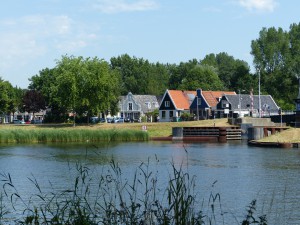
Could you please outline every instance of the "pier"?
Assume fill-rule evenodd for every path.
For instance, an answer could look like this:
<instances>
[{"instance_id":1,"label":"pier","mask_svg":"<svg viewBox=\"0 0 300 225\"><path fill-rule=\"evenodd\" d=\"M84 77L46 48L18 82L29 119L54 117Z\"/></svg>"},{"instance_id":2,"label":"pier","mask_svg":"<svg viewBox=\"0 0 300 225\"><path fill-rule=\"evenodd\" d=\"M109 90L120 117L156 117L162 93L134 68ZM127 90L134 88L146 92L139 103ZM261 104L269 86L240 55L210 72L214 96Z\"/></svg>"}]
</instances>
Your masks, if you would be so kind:
<instances>
[{"instance_id":1,"label":"pier","mask_svg":"<svg viewBox=\"0 0 300 225\"><path fill-rule=\"evenodd\" d=\"M186 141L207 142L219 142L223 143L228 141L226 140L241 140L241 137L242 131L239 127L235 126L231 126L233 127L174 127L172 130L172 140L175 141Z\"/></svg>"}]
</instances>

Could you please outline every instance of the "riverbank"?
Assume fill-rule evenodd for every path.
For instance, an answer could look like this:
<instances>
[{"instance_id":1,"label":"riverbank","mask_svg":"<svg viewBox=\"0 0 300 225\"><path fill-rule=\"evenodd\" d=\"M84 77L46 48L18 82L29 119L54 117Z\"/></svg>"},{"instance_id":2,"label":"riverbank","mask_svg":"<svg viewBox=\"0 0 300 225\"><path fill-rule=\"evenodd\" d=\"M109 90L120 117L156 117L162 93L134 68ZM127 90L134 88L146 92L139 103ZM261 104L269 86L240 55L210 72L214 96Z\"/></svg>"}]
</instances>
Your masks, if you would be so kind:
<instances>
[{"instance_id":1,"label":"riverbank","mask_svg":"<svg viewBox=\"0 0 300 225\"><path fill-rule=\"evenodd\" d=\"M266 137L259 140L248 141L249 145L263 147L271 147L290 148L294 147L299 148L300 146L300 129L298 128L289 128L289 129L282 131L267 137Z\"/></svg>"},{"instance_id":2,"label":"riverbank","mask_svg":"<svg viewBox=\"0 0 300 225\"><path fill-rule=\"evenodd\" d=\"M3 143L4 135L11 137L7 134L8 130L19 138L22 138L29 142L30 138L40 132L46 133L40 136L45 139L47 136L51 136L47 139L54 141L55 137L62 142L64 141L63 136L68 136L68 141L85 141L92 140L86 136L80 139L79 139L84 133L87 134L91 131L98 133L102 138L96 140L103 141L112 140L110 136L117 137L116 134L120 135L118 140L135 141L134 135L140 136L139 140L150 140L148 139L156 140L161 139L167 140L172 134L172 127L208 127L210 126L223 127L231 126L226 119L205 120L181 122L147 123L118 123L114 124L108 123L104 123L84 125L76 125L74 128L72 124L60 124L26 125L0 125L0 142ZM300 143L300 129L291 128L274 135L256 141L256 143L264 143L261 145L265 145L268 143ZM102 133L101 136L99 131L104 132L110 132L110 135ZM25 129L30 131L25 136L24 131ZM54 133L58 133L55 136ZM122 139L121 136L125 136ZM33 142L37 142L35 139Z\"/></svg>"}]
</instances>

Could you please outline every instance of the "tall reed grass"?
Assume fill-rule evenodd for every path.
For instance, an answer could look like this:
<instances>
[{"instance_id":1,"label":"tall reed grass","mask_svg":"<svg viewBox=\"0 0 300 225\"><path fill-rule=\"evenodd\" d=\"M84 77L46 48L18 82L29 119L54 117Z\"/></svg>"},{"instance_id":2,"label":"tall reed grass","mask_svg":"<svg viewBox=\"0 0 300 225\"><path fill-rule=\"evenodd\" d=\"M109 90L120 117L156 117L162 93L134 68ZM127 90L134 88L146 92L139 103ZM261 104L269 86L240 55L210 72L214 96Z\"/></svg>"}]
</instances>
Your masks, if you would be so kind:
<instances>
[{"instance_id":1,"label":"tall reed grass","mask_svg":"<svg viewBox=\"0 0 300 225\"><path fill-rule=\"evenodd\" d=\"M147 141L149 138L148 133L143 131L129 130L107 130L85 129L65 129L67 128L59 129L60 128L53 129L49 128L31 129L19 129L13 128L11 129L2 129L0 132L0 143L27 143L50 142L93 142L104 141L108 142L111 141Z\"/></svg>"},{"instance_id":2,"label":"tall reed grass","mask_svg":"<svg viewBox=\"0 0 300 225\"><path fill-rule=\"evenodd\" d=\"M112 160L109 167L104 169L96 183L92 181L96 178L92 176L90 168L85 165L77 164L76 167L77 174L74 179L74 183L70 187L58 192L44 193L41 189L38 182L34 177L29 179L35 186L37 193L32 196L27 203L15 187L10 174L1 173L0 177L2 189L0 189L0 203L3 203L4 197L10 200L13 210L17 204L23 206L22 214L17 218L8 218L11 212L6 211L9 207L4 204L0 204L0 224L23 224L27 225L31 224L38 225L44 224L55 225L151 225L207 225L228 224L224 218L225 213L222 209L221 204L221 198L219 193L215 194L211 193L207 204L203 204L203 200L197 194L195 183L195 177L191 177L182 167L177 168L172 164L166 188L158 185L157 172L149 170L149 161L141 164L136 170L131 180L123 179L121 169L116 162ZM252 201L250 205L244 220L235 224L247 225L252 224L267 225L266 215L258 217L255 215L256 205L256 201Z\"/></svg>"}]
</instances>

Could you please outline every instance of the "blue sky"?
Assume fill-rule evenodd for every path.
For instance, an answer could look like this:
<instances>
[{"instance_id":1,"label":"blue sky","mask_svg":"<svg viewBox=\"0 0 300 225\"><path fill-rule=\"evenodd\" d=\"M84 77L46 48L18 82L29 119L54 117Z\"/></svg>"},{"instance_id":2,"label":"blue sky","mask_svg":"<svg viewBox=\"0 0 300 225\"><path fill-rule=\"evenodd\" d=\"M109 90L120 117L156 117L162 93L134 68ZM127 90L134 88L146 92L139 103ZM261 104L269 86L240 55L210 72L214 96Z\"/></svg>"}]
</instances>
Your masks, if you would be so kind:
<instances>
[{"instance_id":1,"label":"blue sky","mask_svg":"<svg viewBox=\"0 0 300 225\"><path fill-rule=\"evenodd\" d=\"M225 52L237 59L246 60L252 67L252 57L250 53L251 40L259 38L259 31L264 27L280 27L288 31L291 24L300 22L299 12L300 6L300 0L155 0L32 0L28 1L20 0L1 1L0 12L0 76L14 85L25 89L29 83L28 79L46 67L53 68L62 55L69 55L89 57L97 57L109 61L111 57L116 57L126 53L134 57L147 59L151 62L172 63L186 62L191 59L202 59L206 54Z\"/></svg>"}]
</instances>

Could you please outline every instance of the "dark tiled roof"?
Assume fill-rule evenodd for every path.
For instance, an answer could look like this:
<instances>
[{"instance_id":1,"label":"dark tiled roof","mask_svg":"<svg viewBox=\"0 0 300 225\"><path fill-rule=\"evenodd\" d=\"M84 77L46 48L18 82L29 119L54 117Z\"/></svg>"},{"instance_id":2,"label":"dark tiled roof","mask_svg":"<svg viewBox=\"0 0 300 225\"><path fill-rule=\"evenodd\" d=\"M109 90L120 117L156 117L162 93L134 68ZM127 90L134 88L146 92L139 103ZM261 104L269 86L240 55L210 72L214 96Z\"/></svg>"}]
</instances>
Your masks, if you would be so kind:
<instances>
[{"instance_id":1,"label":"dark tiled roof","mask_svg":"<svg viewBox=\"0 0 300 225\"><path fill-rule=\"evenodd\" d=\"M128 95L119 97L119 102L120 100L121 104L124 104L124 101L126 101L129 95L132 95L132 96L133 101L137 104L141 106L141 111L144 112L152 111L159 108L159 104L157 99L156 96L152 95L134 95L133 96L129 91ZM145 103L149 103L151 104L151 108L148 108L148 104Z\"/></svg>"},{"instance_id":2,"label":"dark tiled roof","mask_svg":"<svg viewBox=\"0 0 300 225\"><path fill-rule=\"evenodd\" d=\"M136 102L140 104L143 112L147 112L148 110L153 111L153 110L158 108L159 106L156 96L152 95L133 95L134 98ZM148 109L148 105L145 103L149 103L151 104L151 108Z\"/></svg>"},{"instance_id":3,"label":"dark tiled roof","mask_svg":"<svg viewBox=\"0 0 300 225\"><path fill-rule=\"evenodd\" d=\"M239 101L239 96L241 99L241 109L251 109L251 97L250 95L240 94L242 95L236 94L238 95L225 95L233 110L238 109ZM278 110L279 108L273 99L270 95L262 95L260 96L261 100L261 108L268 107L268 110ZM253 95L253 109L259 109L259 96L257 95Z\"/></svg>"}]
</instances>

